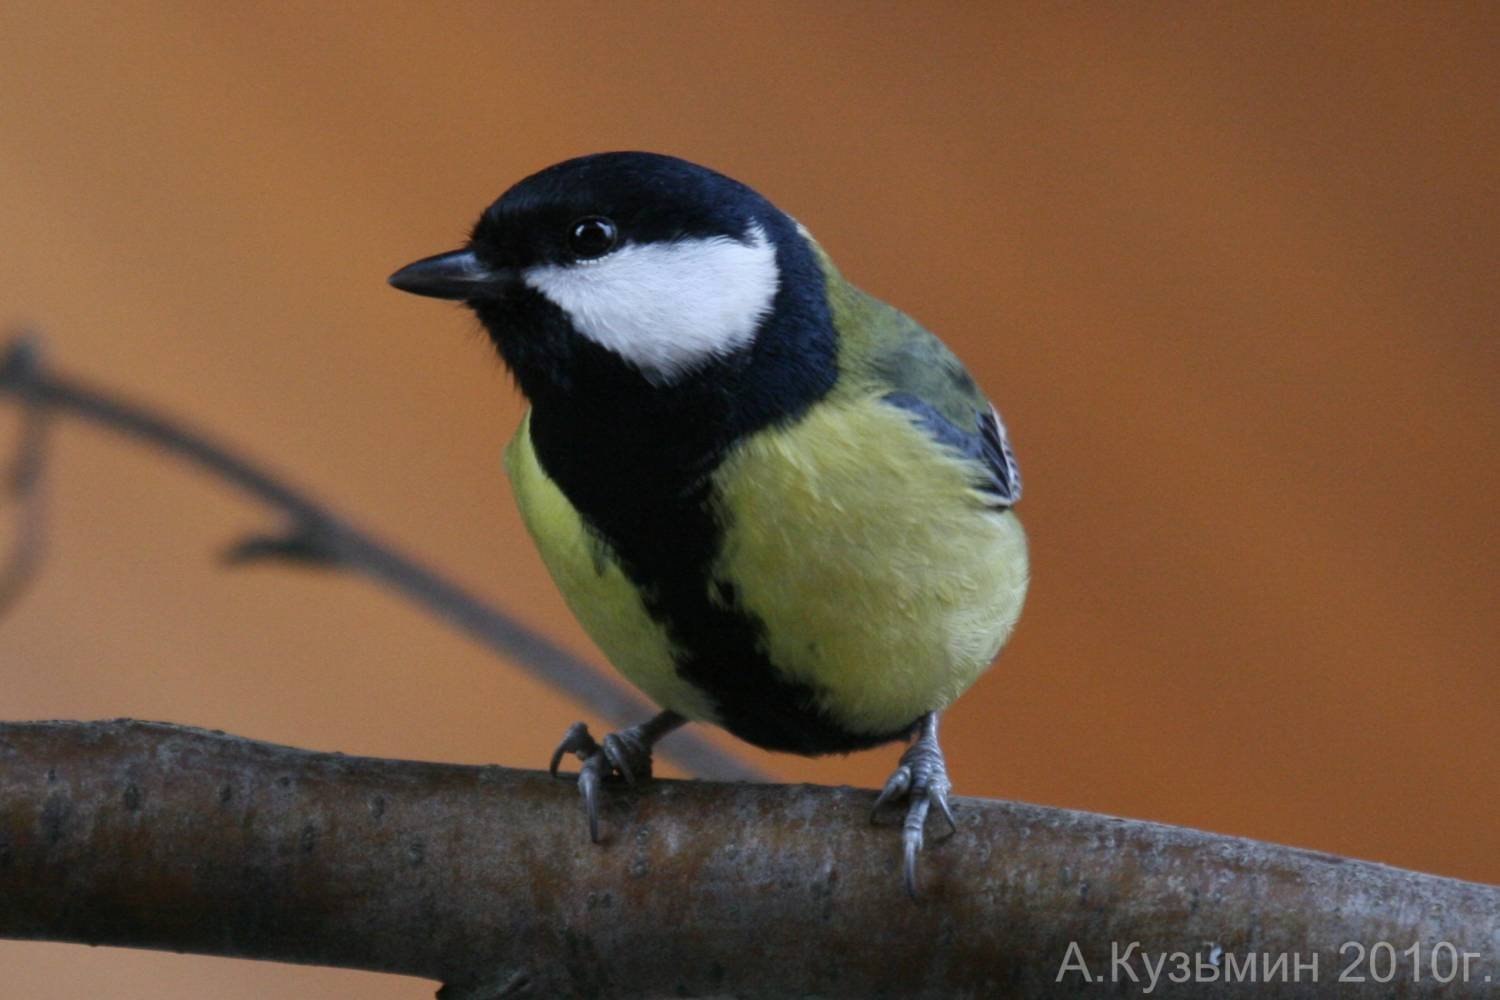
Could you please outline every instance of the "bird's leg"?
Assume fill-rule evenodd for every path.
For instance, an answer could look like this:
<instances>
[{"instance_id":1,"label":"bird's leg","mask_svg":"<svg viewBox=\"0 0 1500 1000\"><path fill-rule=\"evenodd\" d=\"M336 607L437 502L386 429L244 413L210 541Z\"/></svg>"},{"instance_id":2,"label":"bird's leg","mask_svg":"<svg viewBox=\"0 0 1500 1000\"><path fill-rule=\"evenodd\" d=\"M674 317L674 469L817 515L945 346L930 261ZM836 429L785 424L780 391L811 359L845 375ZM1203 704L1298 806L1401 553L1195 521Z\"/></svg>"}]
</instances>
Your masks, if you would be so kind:
<instances>
[{"instance_id":1,"label":"bird's leg","mask_svg":"<svg viewBox=\"0 0 1500 1000\"><path fill-rule=\"evenodd\" d=\"M645 722L605 736L602 745L595 741L584 722L573 723L552 755L549 770L553 777L558 777L558 766L565 754L574 753L582 763L577 781L584 803L591 838L596 844L600 840L598 824L598 796L603 780L615 773L620 774L630 786L634 786L651 778L653 744L688 721L673 711L664 711Z\"/></svg>"},{"instance_id":2,"label":"bird's leg","mask_svg":"<svg viewBox=\"0 0 1500 1000\"><path fill-rule=\"evenodd\" d=\"M938 712L930 712L921 719L919 738L903 753L898 767L888 780L875 802L871 816L872 823L882 805L903 798L909 799L902 837L904 852L903 877L908 894L915 900L917 893L916 870L917 856L923 845L925 823L931 806L936 805L948 824L950 836L957 829L948 798L951 787L943 754L938 741Z\"/></svg>"}]
</instances>

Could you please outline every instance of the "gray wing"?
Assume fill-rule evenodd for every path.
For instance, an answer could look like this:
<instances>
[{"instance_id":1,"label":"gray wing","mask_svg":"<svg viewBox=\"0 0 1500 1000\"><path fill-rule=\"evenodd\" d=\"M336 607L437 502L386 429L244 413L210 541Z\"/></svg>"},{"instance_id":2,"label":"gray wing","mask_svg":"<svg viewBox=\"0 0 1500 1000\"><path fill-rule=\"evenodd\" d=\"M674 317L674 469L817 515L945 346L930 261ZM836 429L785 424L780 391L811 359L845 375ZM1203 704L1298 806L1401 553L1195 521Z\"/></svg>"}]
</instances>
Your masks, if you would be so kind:
<instances>
[{"instance_id":1,"label":"gray wing","mask_svg":"<svg viewBox=\"0 0 1500 1000\"><path fill-rule=\"evenodd\" d=\"M996 507L1009 508L1019 501L1022 493L1022 478L999 412L991 405L974 414L973 427L966 429L957 426L934 405L913 394L897 392L883 396L884 401L907 411L916 418L916 422L937 440L981 464L989 476L981 488L994 498Z\"/></svg>"},{"instance_id":2,"label":"gray wing","mask_svg":"<svg viewBox=\"0 0 1500 1000\"><path fill-rule=\"evenodd\" d=\"M1020 499L1022 488L1021 476L1002 421L995 407L987 400L959 359L937 338L904 313L846 284L847 310L844 331L847 364L860 376L871 379L884 389L883 400L905 411L935 439L975 462L985 475L980 487L994 499L994 506L1007 509Z\"/></svg>"}]
</instances>

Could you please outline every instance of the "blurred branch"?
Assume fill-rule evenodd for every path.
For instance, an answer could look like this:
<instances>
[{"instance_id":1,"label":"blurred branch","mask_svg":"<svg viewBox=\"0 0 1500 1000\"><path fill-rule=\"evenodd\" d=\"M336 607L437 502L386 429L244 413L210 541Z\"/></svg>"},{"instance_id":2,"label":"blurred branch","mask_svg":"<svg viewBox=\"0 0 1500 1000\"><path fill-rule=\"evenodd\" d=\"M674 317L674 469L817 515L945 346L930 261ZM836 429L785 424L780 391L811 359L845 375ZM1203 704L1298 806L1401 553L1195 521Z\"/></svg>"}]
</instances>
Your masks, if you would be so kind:
<instances>
[{"instance_id":1,"label":"blurred branch","mask_svg":"<svg viewBox=\"0 0 1500 1000\"><path fill-rule=\"evenodd\" d=\"M53 412L79 417L182 458L280 513L286 521L281 533L254 536L232 546L225 555L231 563L270 559L357 571L392 590L618 726L635 725L657 711L624 686L503 611L496 609L299 491L204 434L140 405L45 368L34 338L16 338L0 360L0 395L12 394L23 405L23 442L8 484L20 501L22 519L15 550L0 574L0 611L34 577L42 548L42 512L38 487L44 447L43 421ZM754 779L757 773L694 733L680 731L663 741L659 752L694 774L727 779Z\"/></svg>"},{"instance_id":2,"label":"blurred branch","mask_svg":"<svg viewBox=\"0 0 1500 1000\"><path fill-rule=\"evenodd\" d=\"M1011 803L957 799L959 831L926 852L924 897L914 906L901 890L897 830L869 825L870 792L820 787L663 782L636 792L611 784L606 817L616 836L589 845L574 787L536 772L360 758L310 752L167 725L118 721L0 724L0 936L151 948L369 969L442 980L444 998L724 996L1059 997L1140 994L1154 977L1157 996L1323 997L1362 948L1367 959L1353 969L1383 997L1491 997L1486 977L1500 977L1500 889L1179 828ZM1197 979L1186 984L1170 979L1183 961Z\"/></svg>"},{"instance_id":3,"label":"blurred branch","mask_svg":"<svg viewBox=\"0 0 1500 1000\"><path fill-rule=\"evenodd\" d=\"M0 475L0 506L15 506L13 543L0 568L0 617L10 610L38 576L45 550L45 500L43 489L49 415L32 386L31 376L40 365L39 344L34 337L20 337L0 362L0 384L13 380L17 383L21 414L18 443L12 462Z\"/></svg>"}]
</instances>

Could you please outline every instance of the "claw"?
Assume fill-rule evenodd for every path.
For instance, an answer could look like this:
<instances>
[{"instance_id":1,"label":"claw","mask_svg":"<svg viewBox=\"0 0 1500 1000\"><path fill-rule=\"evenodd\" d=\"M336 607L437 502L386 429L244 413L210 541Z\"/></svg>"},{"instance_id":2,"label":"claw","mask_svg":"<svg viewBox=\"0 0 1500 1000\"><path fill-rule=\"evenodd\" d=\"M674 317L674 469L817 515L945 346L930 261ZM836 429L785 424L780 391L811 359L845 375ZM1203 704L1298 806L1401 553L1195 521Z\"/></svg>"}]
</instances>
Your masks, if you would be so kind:
<instances>
[{"instance_id":1,"label":"claw","mask_svg":"<svg viewBox=\"0 0 1500 1000\"><path fill-rule=\"evenodd\" d=\"M933 798L949 828L948 833L944 835L944 839L957 833L957 824L949 802L947 785L944 781L945 787L935 793Z\"/></svg>"},{"instance_id":2,"label":"claw","mask_svg":"<svg viewBox=\"0 0 1500 1000\"><path fill-rule=\"evenodd\" d=\"M585 723L580 721L573 724L569 728L553 753L549 765L549 773L554 779L559 776L558 769L563 757L571 752L581 760L577 782L583 801L591 839L595 843L599 843L599 792L602 782L610 767L599 745L589 732ZM606 744L614 737L606 737Z\"/></svg>"},{"instance_id":3,"label":"claw","mask_svg":"<svg viewBox=\"0 0 1500 1000\"><path fill-rule=\"evenodd\" d=\"M920 831L913 838L903 835L904 860L903 865L903 881L908 895L914 902L918 897L918 888L916 876L917 858L922 845L922 837Z\"/></svg>"},{"instance_id":4,"label":"claw","mask_svg":"<svg viewBox=\"0 0 1500 1000\"><path fill-rule=\"evenodd\" d=\"M578 779L578 786L583 799L591 842L600 843L598 814L599 810L598 805L599 789L602 782L598 773L600 769L593 764L600 758L592 757L581 767Z\"/></svg>"},{"instance_id":5,"label":"claw","mask_svg":"<svg viewBox=\"0 0 1500 1000\"><path fill-rule=\"evenodd\" d=\"M891 776L878 796L872 808L870 818L872 824L876 821L878 813L882 806L906 794L912 783L912 775L911 768L903 762Z\"/></svg>"},{"instance_id":6,"label":"claw","mask_svg":"<svg viewBox=\"0 0 1500 1000\"><path fill-rule=\"evenodd\" d=\"M923 719L921 735L903 754L899 765L877 797L871 815L872 823L883 805L901 798L910 799L902 831L903 858L902 871L904 884L909 897L917 899L917 861L925 841L925 824L934 805L949 827L943 839L957 832L957 826L948 797L951 786L942 752L937 739L937 716L933 712Z\"/></svg>"},{"instance_id":7,"label":"claw","mask_svg":"<svg viewBox=\"0 0 1500 1000\"><path fill-rule=\"evenodd\" d=\"M902 837L904 858L903 871L905 886L910 897L915 900L917 895L916 865L918 854L923 846L925 824L931 801L928 795L919 793L912 801L904 824Z\"/></svg>"},{"instance_id":8,"label":"claw","mask_svg":"<svg viewBox=\"0 0 1500 1000\"><path fill-rule=\"evenodd\" d=\"M610 763L625 779L630 786L636 786L639 780L632 761L645 763L645 774L639 778L650 778L650 748L643 743L636 734L629 730L611 733L604 740L603 751Z\"/></svg>"},{"instance_id":9,"label":"claw","mask_svg":"<svg viewBox=\"0 0 1500 1000\"><path fill-rule=\"evenodd\" d=\"M645 723L606 736L601 744L594 739L583 722L573 723L551 756L548 772L556 779L562 758L572 752L581 762L577 782L583 802L591 840L600 843L599 817L601 790L605 781L617 772L630 785L634 786L651 777L651 752L654 742L683 724L686 720L673 712L664 712Z\"/></svg>"},{"instance_id":10,"label":"claw","mask_svg":"<svg viewBox=\"0 0 1500 1000\"><path fill-rule=\"evenodd\" d=\"M571 725L554 751L549 764L549 774L554 778L558 778L558 767L563 757L570 752L577 755L581 761L585 761L600 750L589 732L586 723L580 721Z\"/></svg>"}]
</instances>

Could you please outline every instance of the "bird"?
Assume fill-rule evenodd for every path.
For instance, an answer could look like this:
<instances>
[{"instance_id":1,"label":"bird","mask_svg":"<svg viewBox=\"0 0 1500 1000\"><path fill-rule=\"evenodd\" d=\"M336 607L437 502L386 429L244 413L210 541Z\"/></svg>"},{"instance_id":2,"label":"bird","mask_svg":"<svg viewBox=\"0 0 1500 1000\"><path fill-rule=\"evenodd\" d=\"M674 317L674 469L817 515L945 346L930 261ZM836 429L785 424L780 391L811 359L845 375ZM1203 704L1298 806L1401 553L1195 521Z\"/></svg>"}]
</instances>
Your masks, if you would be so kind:
<instances>
[{"instance_id":1,"label":"bird","mask_svg":"<svg viewBox=\"0 0 1500 1000\"><path fill-rule=\"evenodd\" d=\"M808 229L749 186L704 166L658 152L598 152L557 163L518 181L483 211L462 248L412 262L388 278L399 291L465 303L472 310L530 406L505 451L505 467L526 528L572 613L614 666L662 710L649 720L596 740L583 722L572 725L551 758L551 773L573 753L590 837L599 842L598 800L604 780L649 780L653 744L689 721L714 724L755 747L807 756L845 754L899 741L909 742L870 812L903 803L902 878L913 899L929 813L935 808L953 834L952 787L939 738L939 716L989 667L1017 624L1030 579L1027 537L1014 511L1023 483L1001 416L951 350L911 318L848 282Z\"/></svg>"}]
</instances>

